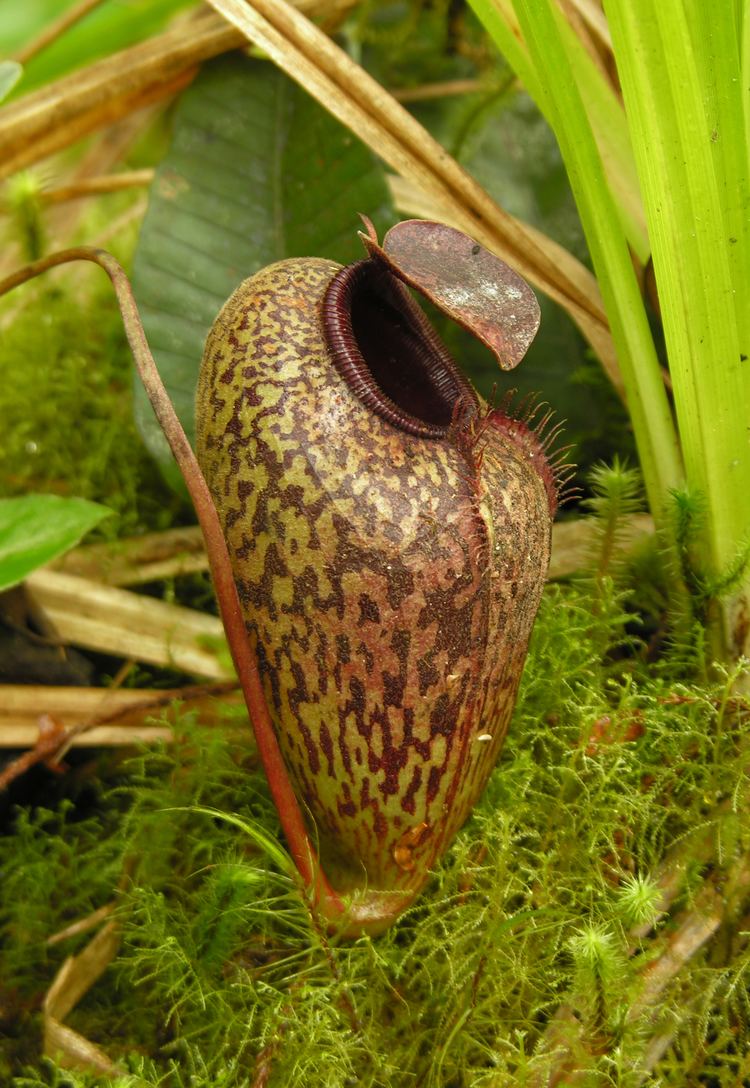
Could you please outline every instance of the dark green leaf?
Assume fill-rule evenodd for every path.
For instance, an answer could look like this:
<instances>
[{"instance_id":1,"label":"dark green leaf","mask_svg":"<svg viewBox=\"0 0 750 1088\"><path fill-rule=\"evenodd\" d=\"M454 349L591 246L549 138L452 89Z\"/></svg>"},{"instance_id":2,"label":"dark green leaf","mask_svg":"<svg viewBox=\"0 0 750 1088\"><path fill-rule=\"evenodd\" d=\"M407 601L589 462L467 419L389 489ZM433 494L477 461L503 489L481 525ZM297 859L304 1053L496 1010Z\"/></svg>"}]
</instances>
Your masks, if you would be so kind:
<instances>
[{"instance_id":1,"label":"dark green leaf","mask_svg":"<svg viewBox=\"0 0 750 1088\"><path fill-rule=\"evenodd\" d=\"M221 306L240 282L260 268L288 256L319 256L347 263L365 254L357 236L359 211L369 215L381 230L393 222L383 170L367 149L307 95L270 64L231 54L207 65L182 98L176 111L172 146L155 177L137 251L133 273L134 287L149 342L164 380L188 435L193 435L193 398L205 337ZM174 484L178 475L144 394L136 390L136 419L147 443Z\"/></svg>"},{"instance_id":2,"label":"dark green leaf","mask_svg":"<svg viewBox=\"0 0 750 1088\"><path fill-rule=\"evenodd\" d=\"M0 592L20 582L34 570L69 550L93 527L113 512L102 505L78 498L65 498L53 495L30 495L0 500Z\"/></svg>"}]
</instances>

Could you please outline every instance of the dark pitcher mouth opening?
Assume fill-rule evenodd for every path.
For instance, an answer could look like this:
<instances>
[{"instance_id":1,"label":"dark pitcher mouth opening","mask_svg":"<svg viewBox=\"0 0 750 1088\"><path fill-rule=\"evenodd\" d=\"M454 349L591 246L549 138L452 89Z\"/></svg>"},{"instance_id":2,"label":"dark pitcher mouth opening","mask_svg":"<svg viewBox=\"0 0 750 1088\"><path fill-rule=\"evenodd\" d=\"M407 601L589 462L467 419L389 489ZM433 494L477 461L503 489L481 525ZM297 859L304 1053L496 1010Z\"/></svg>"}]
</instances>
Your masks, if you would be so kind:
<instances>
[{"instance_id":1,"label":"dark pitcher mouth opening","mask_svg":"<svg viewBox=\"0 0 750 1088\"><path fill-rule=\"evenodd\" d=\"M407 290L380 261L365 259L341 270L332 281L324 298L323 317L327 340L336 368L358 398L373 411L399 429L420 437L441 438L446 436L455 417L475 415L479 407L476 394L463 376L421 309Z\"/></svg>"}]
</instances>

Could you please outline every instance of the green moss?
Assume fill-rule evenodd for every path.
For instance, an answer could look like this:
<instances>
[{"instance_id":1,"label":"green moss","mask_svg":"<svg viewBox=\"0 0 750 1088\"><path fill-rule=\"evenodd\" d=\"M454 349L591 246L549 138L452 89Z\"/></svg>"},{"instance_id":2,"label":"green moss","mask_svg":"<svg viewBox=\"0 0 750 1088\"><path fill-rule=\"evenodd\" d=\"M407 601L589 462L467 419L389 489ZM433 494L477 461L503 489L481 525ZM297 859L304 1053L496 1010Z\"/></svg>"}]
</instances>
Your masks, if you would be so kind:
<instances>
[{"instance_id":1,"label":"green moss","mask_svg":"<svg viewBox=\"0 0 750 1088\"><path fill-rule=\"evenodd\" d=\"M638 652L618 659L629 617L620 594L594 586L550 586L545 595L508 744L488 790L420 900L390 932L377 939L337 945L319 931L287 873L237 828L194 809L205 805L240 816L276 840L277 821L250 749L237 751L222 732L186 726L182 745L145 750L103 783L97 818L70 822L71 812L19 814L17 837L3 846L5 951L2 983L26 995L42 995L62 957L82 946L85 936L49 949L44 937L109 900L118 884L123 946L117 960L69 1018L71 1025L106 1049L129 1073L106 1082L47 1069L17 1076L13 1087L92 1083L242 1088L266 1065L273 1086L514 1085L528 1083L545 1068L544 1038L551 1018L562 1004L580 1025L595 1084L635 1084L644 1047L660 1025L674 1028L677 1039L646 1084L729 1084L709 1071L739 1069L750 958L739 936L731 947L698 955L652 1014L627 1015L638 989L642 957L628 955L627 926L655 919L656 875L669 850L683 848L688 860L681 896L687 906L708 867L690 847L708 833L718 848L708 852L716 882L750 846L750 831L741 815L747 803L747 715L726 703L731 677L704 688L643 668ZM699 1040L706 1079L689 1080L684 1054Z\"/></svg>"}]
</instances>

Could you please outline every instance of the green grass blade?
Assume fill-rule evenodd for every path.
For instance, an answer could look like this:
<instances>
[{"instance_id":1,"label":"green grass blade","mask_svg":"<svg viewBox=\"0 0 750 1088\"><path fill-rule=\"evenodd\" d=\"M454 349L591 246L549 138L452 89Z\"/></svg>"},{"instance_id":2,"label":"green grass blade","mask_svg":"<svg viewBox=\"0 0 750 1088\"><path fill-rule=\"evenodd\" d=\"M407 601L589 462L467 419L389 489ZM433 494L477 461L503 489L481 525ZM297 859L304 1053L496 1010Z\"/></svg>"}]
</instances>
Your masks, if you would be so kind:
<instances>
[{"instance_id":1,"label":"green grass blade","mask_svg":"<svg viewBox=\"0 0 750 1088\"><path fill-rule=\"evenodd\" d=\"M601 156L605 174L629 245L643 265L650 255L650 247L635 162L624 110L611 85L605 78L561 13L557 13L557 22L589 121Z\"/></svg>"},{"instance_id":2,"label":"green grass blade","mask_svg":"<svg viewBox=\"0 0 750 1088\"><path fill-rule=\"evenodd\" d=\"M557 21L598 147L628 242L643 264L650 252L635 163L623 108L612 88L594 63L577 36L561 14L557 12ZM511 0L468 0L499 49L550 124L554 105L550 98L550 88L553 92L556 86L542 78L530 56Z\"/></svg>"},{"instance_id":3,"label":"green grass blade","mask_svg":"<svg viewBox=\"0 0 750 1088\"><path fill-rule=\"evenodd\" d=\"M750 151L750 7L746 7L742 18L741 29L740 83L744 115L745 131L745 146L746 156Z\"/></svg>"},{"instance_id":4,"label":"green grass blade","mask_svg":"<svg viewBox=\"0 0 750 1088\"><path fill-rule=\"evenodd\" d=\"M549 105L547 90L539 75L521 35L512 0L469 0L469 4L483 24L488 33L542 113L548 118Z\"/></svg>"},{"instance_id":5,"label":"green grass blade","mask_svg":"<svg viewBox=\"0 0 750 1088\"><path fill-rule=\"evenodd\" d=\"M222 811L211 807L198 805L191 805L183 807L165 808L164 812L189 812L210 817L231 825L237 828L251 840L259 850L269 858L284 875L294 879L296 872L293 861L275 837L263 828L259 822L252 822L243 818L236 814Z\"/></svg>"},{"instance_id":6,"label":"green grass blade","mask_svg":"<svg viewBox=\"0 0 750 1088\"><path fill-rule=\"evenodd\" d=\"M750 412L750 316L747 305L749 252L747 151L734 6L685 4L680 0L614 0L607 5L648 218L679 427L689 486L703 495L707 505L708 560L716 572L730 566L750 532L750 445L747 434Z\"/></svg>"}]
</instances>

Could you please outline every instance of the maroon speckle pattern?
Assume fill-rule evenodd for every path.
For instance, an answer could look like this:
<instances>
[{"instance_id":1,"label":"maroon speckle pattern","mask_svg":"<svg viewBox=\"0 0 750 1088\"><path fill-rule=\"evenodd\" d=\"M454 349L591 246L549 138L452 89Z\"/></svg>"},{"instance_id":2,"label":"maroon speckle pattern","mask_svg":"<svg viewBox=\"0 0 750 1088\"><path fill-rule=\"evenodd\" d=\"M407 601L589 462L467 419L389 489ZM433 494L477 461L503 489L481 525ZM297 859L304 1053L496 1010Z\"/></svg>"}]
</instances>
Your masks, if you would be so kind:
<instances>
[{"instance_id":1,"label":"maroon speckle pattern","mask_svg":"<svg viewBox=\"0 0 750 1088\"><path fill-rule=\"evenodd\" d=\"M424 438L407 433L361 402L331 360L322 327L323 300L338 265L310 258L277 263L241 285L222 310L208 338L197 396L198 456L222 518L248 629L256 644L267 697L285 761L330 876L338 888L417 889L465 819L494 766L506 732L548 564L551 521L546 483L535 459L506 425L488 426L468 442L458 419L441 438Z\"/></svg>"}]
</instances>

